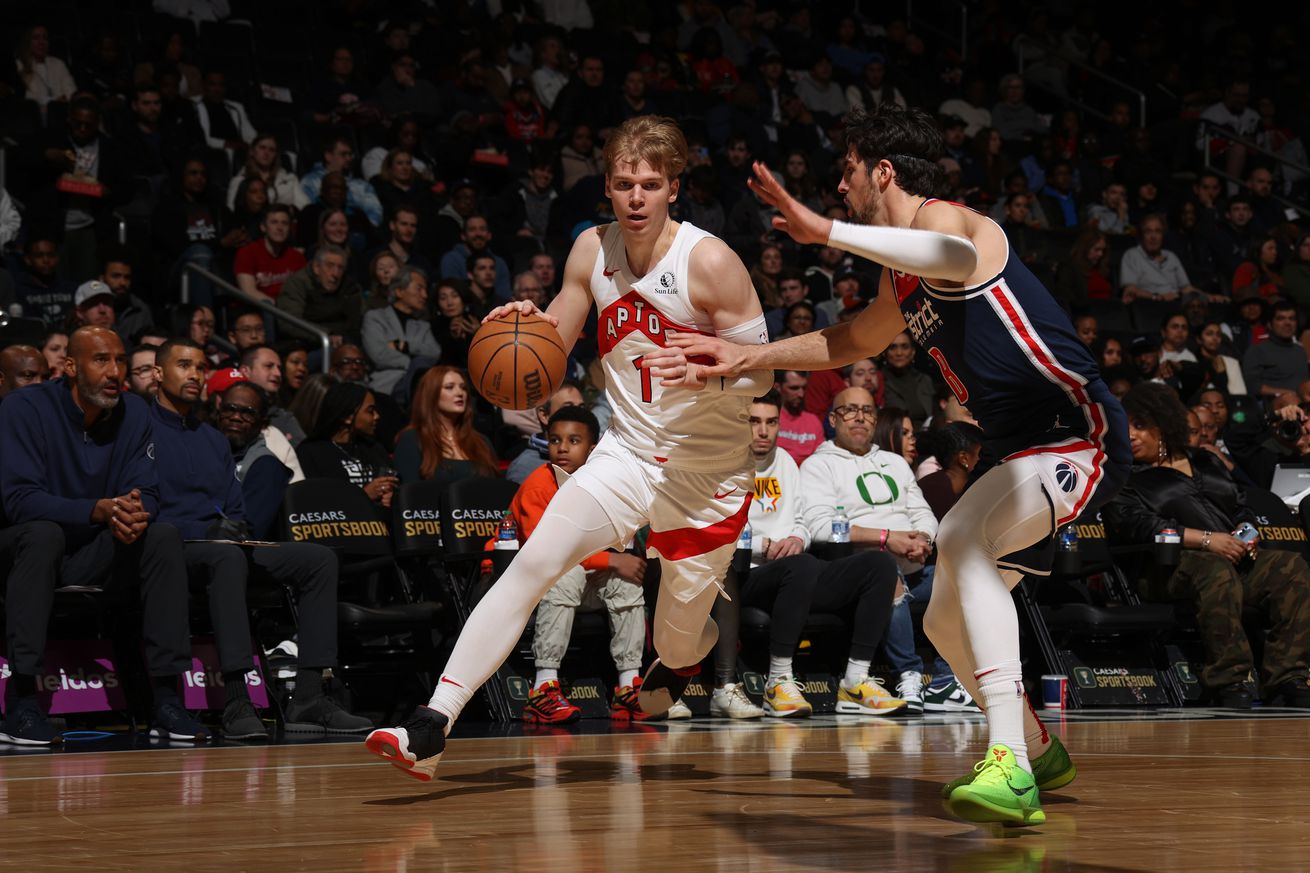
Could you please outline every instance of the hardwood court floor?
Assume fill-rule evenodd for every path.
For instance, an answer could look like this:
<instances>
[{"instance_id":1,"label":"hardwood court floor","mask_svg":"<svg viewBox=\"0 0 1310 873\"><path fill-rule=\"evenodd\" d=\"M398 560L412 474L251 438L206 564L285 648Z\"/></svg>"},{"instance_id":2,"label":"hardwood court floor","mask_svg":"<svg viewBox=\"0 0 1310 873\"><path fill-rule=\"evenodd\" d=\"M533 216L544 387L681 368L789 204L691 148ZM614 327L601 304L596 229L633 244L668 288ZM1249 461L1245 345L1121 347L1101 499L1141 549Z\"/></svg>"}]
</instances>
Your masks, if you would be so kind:
<instances>
[{"instance_id":1,"label":"hardwood court floor","mask_svg":"<svg viewBox=\"0 0 1310 873\"><path fill-rule=\"evenodd\" d=\"M947 818L940 807L938 786L966 771L981 751L982 723L852 722L829 716L806 723L695 722L595 735L564 734L452 740L435 783L421 784L368 757L359 743L37 755L0 757L0 867L40 871L518 871L810 871L815 870L1080 871L1310 871L1310 810L1302 787L1310 774L1310 719L1277 718L1068 722L1058 726L1080 766L1080 778L1064 792L1045 796L1048 824L1038 828L994 832Z\"/></svg>"}]
</instances>

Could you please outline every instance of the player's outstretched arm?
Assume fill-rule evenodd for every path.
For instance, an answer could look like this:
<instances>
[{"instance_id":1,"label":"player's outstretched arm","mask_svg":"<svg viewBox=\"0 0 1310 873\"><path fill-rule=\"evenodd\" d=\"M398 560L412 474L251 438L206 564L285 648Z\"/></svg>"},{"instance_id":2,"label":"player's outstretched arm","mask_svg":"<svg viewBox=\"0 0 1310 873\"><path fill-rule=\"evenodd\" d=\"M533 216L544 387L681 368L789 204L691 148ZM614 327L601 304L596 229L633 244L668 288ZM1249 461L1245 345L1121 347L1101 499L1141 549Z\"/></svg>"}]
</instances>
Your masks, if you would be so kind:
<instances>
[{"instance_id":1,"label":"player's outstretched arm","mask_svg":"<svg viewBox=\"0 0 1310 873\"><path fill-rule=\"evenodd\" d=\"M917 219L915 228L896 228L853 224L829 219L819 215L791 197L772 175L765 164L755 162L754 177L748 180L751 190L781 213L771 220L774 227L787 233L800 244L830 245L906 273L953 282L966 282L977 269L978 257L961 209L935 210L931 223Z\"/></svg>"},{"instance_id":2,"label":"player's outstretched arm","mask_svg":"<svg viewBox=\"0 0 1310 873\"><path fill-rule=\"evenodd\" d=\"M566 262L560 291L543 313L530 301L516 301L496 307L483 319L483 323L516 312L526 315L535 313L541 315L559 331L566 352L570 352L578 339L592 303L592 296L589 289L590 278L600 244L600 228L589 230L578 237Z\"/></svg>"},{"instance_id":3,"label":"player's outstretched arm","mask_svg":"<svg viewBox=\"0 0 1310 873\"><path fill-rule=\"evenodd\" d=\"M814 332L762 345L743 346L726 342L719 338L680 333L669 340L669 346L682 350L688 357L703 355L713 358L717 363L704 371L708 377L735 377L744 372L761 369L819 370L840 367L860 359L881 354L895 336L906 329L906 323L897 303L888 272L884 272L877 298L851 322L837 324Z\"/></svg>"}]
</instances>

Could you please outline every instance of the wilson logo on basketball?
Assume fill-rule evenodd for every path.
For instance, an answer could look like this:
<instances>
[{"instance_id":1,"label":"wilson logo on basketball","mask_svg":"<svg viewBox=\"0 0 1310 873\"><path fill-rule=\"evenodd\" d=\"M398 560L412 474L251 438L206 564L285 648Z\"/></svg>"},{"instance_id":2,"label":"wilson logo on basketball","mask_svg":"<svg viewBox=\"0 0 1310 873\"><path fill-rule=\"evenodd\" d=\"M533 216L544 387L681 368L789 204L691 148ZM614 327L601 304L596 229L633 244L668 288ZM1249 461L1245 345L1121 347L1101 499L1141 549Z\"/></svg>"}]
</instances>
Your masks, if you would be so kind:
<instances>
[{"instance_id":1,"label":"wilson logo on basketball","mask_svg":"<svg viewBox=\"0 0 1310 873\"><path fill-rule=\"evenodd\" d=\"M1077 470L1069 464L1065 462L1061 462L1056 466L1055 473L1056 482L1061 490L1066 493L1072 493L1077 486L1079 479L1079 474Z\"/></svg>"}]
</instances>

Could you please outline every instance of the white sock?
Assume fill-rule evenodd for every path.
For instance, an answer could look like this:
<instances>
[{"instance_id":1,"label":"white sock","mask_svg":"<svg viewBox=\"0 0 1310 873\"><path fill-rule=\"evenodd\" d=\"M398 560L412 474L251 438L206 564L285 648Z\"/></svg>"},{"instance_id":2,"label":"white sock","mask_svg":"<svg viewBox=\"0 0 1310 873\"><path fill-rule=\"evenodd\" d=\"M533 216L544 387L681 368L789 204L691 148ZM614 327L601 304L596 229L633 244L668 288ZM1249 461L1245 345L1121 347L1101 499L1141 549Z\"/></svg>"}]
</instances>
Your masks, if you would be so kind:
<instances>
[{"instance_id":1,"label":"white sock","mask_svg":"<svg viewBox=\"0 0 1310 873\"><path fill-rule=\"evenodd\" d=\"M987 716L989 732L988 747L1002 744L1011 749L1019 766L1031 773L1031 765L1028 757L1024 726L1025 703L1020 662L1016 659L1004 662L976 673Z\"/></svg>"},{"instance_id":2,"label":"white sock","mask_svg":"<svg viewBox=\"0 0 1310 873\"><path fill-rule=\"evenodd\" d=\"M632 687L639 674L639 670L620 670L618 677L618 683L619 687Z\"/></svg>"},{"instance_id":3,"label":"white sock","mask_svg":"<svg viewBox=\"0 0 1310 873\"><path fill-rule=\"evenodd\" d=\"M784 678L791 677L793 673L793 661L791 657L780 657L771 655L770 658L767 686L772 686L777 684Z\"/></svg>"},{"instance_id":4,"label":"white sock","mask_svg":"<svg viewBox=\"0 0 1310 873\"><path fill-rule=\"evenodd\" d=\"M1027 752L1030 761L1034 761L1049 749L1051 740L1051 735L1036 713L1029 698L1024 694L1024 730Z\"/></svg>"},{"instance_id":5,"label":"white sock","mask_svg":"<svg viewBox=\"0 0 1310 873\"><path fill-rule=\"evenodd\" d=\"M847 665L845 677L843 681L844 686L849 689L855 687L865 680L870 675L871 660L861 660L850 658Z\"/></svg>"},{"instance_id":6,"label":"white sock","mask_svg":"<svg viewBox=\"0 0 1310 873\"><path fill-rule=\"evenodd\" d=\"M448 735L454 723L471 698L473 691L467 684L449 677L443 673L427 706L447 716L448 722L444 732Z\"/></svg>"},{"instance_id":7,"label":"white sock","mask_svg":"<svg viewBox=\"0 0 1310 873\"><path fill-rule=\"evenodd\" d=\"M538 667L536 671L533 688L534 691L539 688L545 682L558 680L558 668L552 668Z\"/></svg>"}]
</instances>

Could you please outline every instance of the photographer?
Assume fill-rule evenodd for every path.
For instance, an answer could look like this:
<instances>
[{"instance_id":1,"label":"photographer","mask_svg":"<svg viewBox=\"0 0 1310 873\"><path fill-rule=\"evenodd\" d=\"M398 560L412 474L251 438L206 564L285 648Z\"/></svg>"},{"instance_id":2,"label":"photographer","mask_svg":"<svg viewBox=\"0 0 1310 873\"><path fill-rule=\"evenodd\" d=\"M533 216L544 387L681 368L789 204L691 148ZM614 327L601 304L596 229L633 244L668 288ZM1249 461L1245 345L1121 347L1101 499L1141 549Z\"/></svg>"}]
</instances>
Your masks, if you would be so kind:
<instances>
[{"instance_id":1,"label":"photographer","mask_svg":"<svg viewBox=\"0 0 1310 873\"><path fill-rule=\"evenodd\" d=\"M1219 706L1249 709L1255 693L1250 681L1255 662L1241 620L1246 603L1264 612L1269 629L1265 640L1261 698L1268 704L1281 697L1287 706L1310 706L1305 640L1310 632L1310 568L1298 553L1262 549L1243 492L1212 453L1188 447L1187 413L1173 392L1161 385L1148 383L1136 386L1123 398L1135 466L1124 489L1102 510L1108 536L1115 544L1150 544L1161 529L1176 528L1182 539L1182 551L1176 566L1158 566L1155 560L1145 564L1139 587L1144 598L1164 602L1185 599L1194 605L1205 652L1201 680Z\"/></svg>"},{"instance_id":2,"label":"photographer","mask_svg":"<svg viewBox=\"0 0 1310 873\"><path fill-rule=\"evenodd\" d=\"M1263 417L1248 415L1244 423L1235 422L1228 428L1225 441L1226 447L1239 468L1258 486L1266 489L1270 487L1276 466L1282 465L1310 463L1310 403L1298 405L1292 402Z\"/></svg>"}]
</instances>

